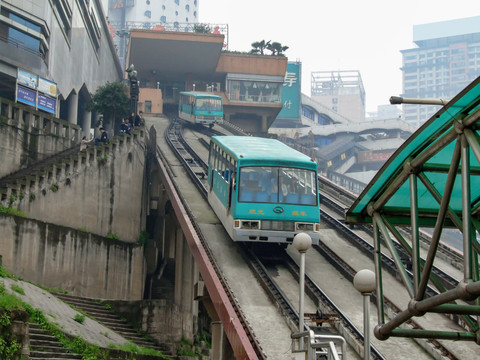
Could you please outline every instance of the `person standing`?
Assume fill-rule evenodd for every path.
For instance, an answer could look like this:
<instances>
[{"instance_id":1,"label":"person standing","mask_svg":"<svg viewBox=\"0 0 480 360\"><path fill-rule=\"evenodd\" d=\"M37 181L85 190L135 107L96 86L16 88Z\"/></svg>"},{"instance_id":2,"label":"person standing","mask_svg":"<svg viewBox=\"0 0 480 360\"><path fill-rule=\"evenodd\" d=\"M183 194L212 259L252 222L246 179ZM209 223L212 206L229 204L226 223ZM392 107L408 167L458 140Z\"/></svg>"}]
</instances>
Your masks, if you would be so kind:
<instances>
[{"instance_id":1,"label":"person standing","mask_svg":"<svg viewBox=\"0 0 480 360\"><path fill-rule=\"evenodd\" d=\"M84 136L81 141L80 147L80 151L81 151L85 150L90 143L95 139L91 138L93 139L89 139L85 136Z\"/></svg>"}]
</instances>

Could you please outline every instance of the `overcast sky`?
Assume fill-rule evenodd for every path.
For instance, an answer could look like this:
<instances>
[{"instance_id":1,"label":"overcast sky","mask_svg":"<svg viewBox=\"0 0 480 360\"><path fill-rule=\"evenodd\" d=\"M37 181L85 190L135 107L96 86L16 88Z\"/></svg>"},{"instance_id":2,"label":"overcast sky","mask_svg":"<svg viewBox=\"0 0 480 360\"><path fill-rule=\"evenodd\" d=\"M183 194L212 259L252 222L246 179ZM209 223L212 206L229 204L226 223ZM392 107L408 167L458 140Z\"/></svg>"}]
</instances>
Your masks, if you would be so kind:
<instances>
[{"instance_id":1,"label":"overcast sky","mask_svg":"<svg viewBox=\"0 0 480 360\"><path fill-rule=\"evenodd\" d=\"M263 40L275 41L290 47L285 53L290 61L300 60L302 64L302 92L310 96L311 71L352 70L360 70L366 93L366 103L367 111L376 111L378 105L388 104L389 96L402 94L401 70L402 60L400 50L413 48L412 35L413 25L449 20L480 15L480 1L466 0L455 1L437 0L406 0L400 1L378 0L366 0L362 1L348 0L323 1L319 0L199 0L199 22L225 24L229 24L229 50L238 51L249 51L253 42Z\"/></svg>"}]
</instances>

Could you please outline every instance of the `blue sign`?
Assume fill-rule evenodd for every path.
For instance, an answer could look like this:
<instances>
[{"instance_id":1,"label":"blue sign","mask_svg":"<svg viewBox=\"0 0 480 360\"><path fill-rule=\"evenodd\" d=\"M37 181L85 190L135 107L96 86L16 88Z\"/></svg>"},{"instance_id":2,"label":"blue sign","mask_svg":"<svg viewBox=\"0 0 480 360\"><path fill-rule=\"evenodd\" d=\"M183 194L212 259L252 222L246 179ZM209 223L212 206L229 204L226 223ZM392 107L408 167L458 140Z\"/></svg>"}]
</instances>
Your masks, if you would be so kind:
<instances>
[{"instance_id":1,"label":"blue sign","mask_svg":"<svg viewBox=\"0 0 480 360\"><path fill-rule=\"evenodd\" d=\"M20 86L17 87L17 91L16 98L17 96L17 101L20 102L36 107L36 91L31 90Z\"/></svg>"},{"instance_id":2,"label":"blue sign","mask_svg":"<svg viewBox=\"0 0 480 360\"><path fill-rule=\"evenodd\" d=\"M48 112L54 114L56 113L56 100L52 98L46 96L40 93L38 95L38 109L40 109Z\"/></svg>"},{"instance_id":3,"label":"blue sign","mask_svg":"<svg viewBox=\"0 0 480 360\"><path fill-rule=\"evenodd\" d=\"M288 119L300 119L300 110L301 88L301 62L289 62L287 65L287 69L282 88L282 102L283 106L281 111L277 116L277 118Z\"/></svg>"}]
</instances>

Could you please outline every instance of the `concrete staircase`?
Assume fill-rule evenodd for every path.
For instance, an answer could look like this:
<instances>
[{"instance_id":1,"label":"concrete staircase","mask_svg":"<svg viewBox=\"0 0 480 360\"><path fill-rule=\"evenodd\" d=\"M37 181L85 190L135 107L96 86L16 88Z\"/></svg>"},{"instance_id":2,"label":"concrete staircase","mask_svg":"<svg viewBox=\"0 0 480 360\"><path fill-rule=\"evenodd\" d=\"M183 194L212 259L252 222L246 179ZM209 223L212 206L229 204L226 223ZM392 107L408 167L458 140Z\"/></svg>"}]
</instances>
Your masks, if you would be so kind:
<instances>
[{"instance_id":1,"label":"concrete staircase","mask_svg":"<svg viewBox=\"0 0 480 360\"><path fill-rule=\"evenodd\" d=\"M73 306L81 310L95 320L114 331L126 339L138 345L159 351L168 356L172 356L176 352L176 348L174 345L166 344L157 344L151 340L148 339L130 325L111 310L109 308L108 304L93 299L58 293L53 293L56 297Z\"/></svg>"},{"instance_id":2,"label":"concrete staircase","mask_svg":"<svg viewBox=\"0 0 480 360\"><path fill-rule=\"evenodd\" d=\"M50 335L48 331L41 328L40 325L33 323L29 323L30 352L29 360L43 360L47 359L52 360L63 360L67 359L71 360L84 358L79 354L71 354L68 349L64 348L63 346L54 336Z\"/></svg>"}]
</instances>

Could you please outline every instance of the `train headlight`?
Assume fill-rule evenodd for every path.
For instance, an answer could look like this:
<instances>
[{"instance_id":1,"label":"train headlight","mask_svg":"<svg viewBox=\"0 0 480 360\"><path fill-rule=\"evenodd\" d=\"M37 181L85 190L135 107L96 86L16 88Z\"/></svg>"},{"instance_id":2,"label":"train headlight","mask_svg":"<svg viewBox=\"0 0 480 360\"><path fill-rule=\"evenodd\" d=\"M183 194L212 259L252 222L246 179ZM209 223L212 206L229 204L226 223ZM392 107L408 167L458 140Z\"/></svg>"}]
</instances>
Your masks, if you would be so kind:
<instances>
[{"instance_id":1,"label":"train headlight","mask_svg":"<svg viewBox=\"0 0 480 360\"><path fill-rule=\"evenodd\" d=\"M313 231L314 229L314 224L312 223L296 223L295 226L296 231Z\"/></svg>"},{"instance_id":2,"label":"train headlight","mask_svg":"<svg viewBox=\"0 0 480 360\"><path fill-rule=\"evenodd\" d=\"M241 226L239 226L243 229L255 230L259 230L260 228L260 221L254 220L242 220L241 222Z\"/></svg>"},{"instance_id":3,"label":"train headlight","mask_svg":"<svg viewBox=\"0 0 480 360\"><path fill-rule=\"evenodd\" d=\"M234 220L234 226L235 228L239 228L240 226L240 220Z\"/></svg>"},{"instance_id":4,"label":"train headlight","mask_svg":"<svg viewBox=\"0 0 480 360\"><path fill-rule=\"evenodd\" d=\"M321 224L317 223L315 225L315 231L318 232L320 231L320 225Z\"/></svg>"}]
</instances>

